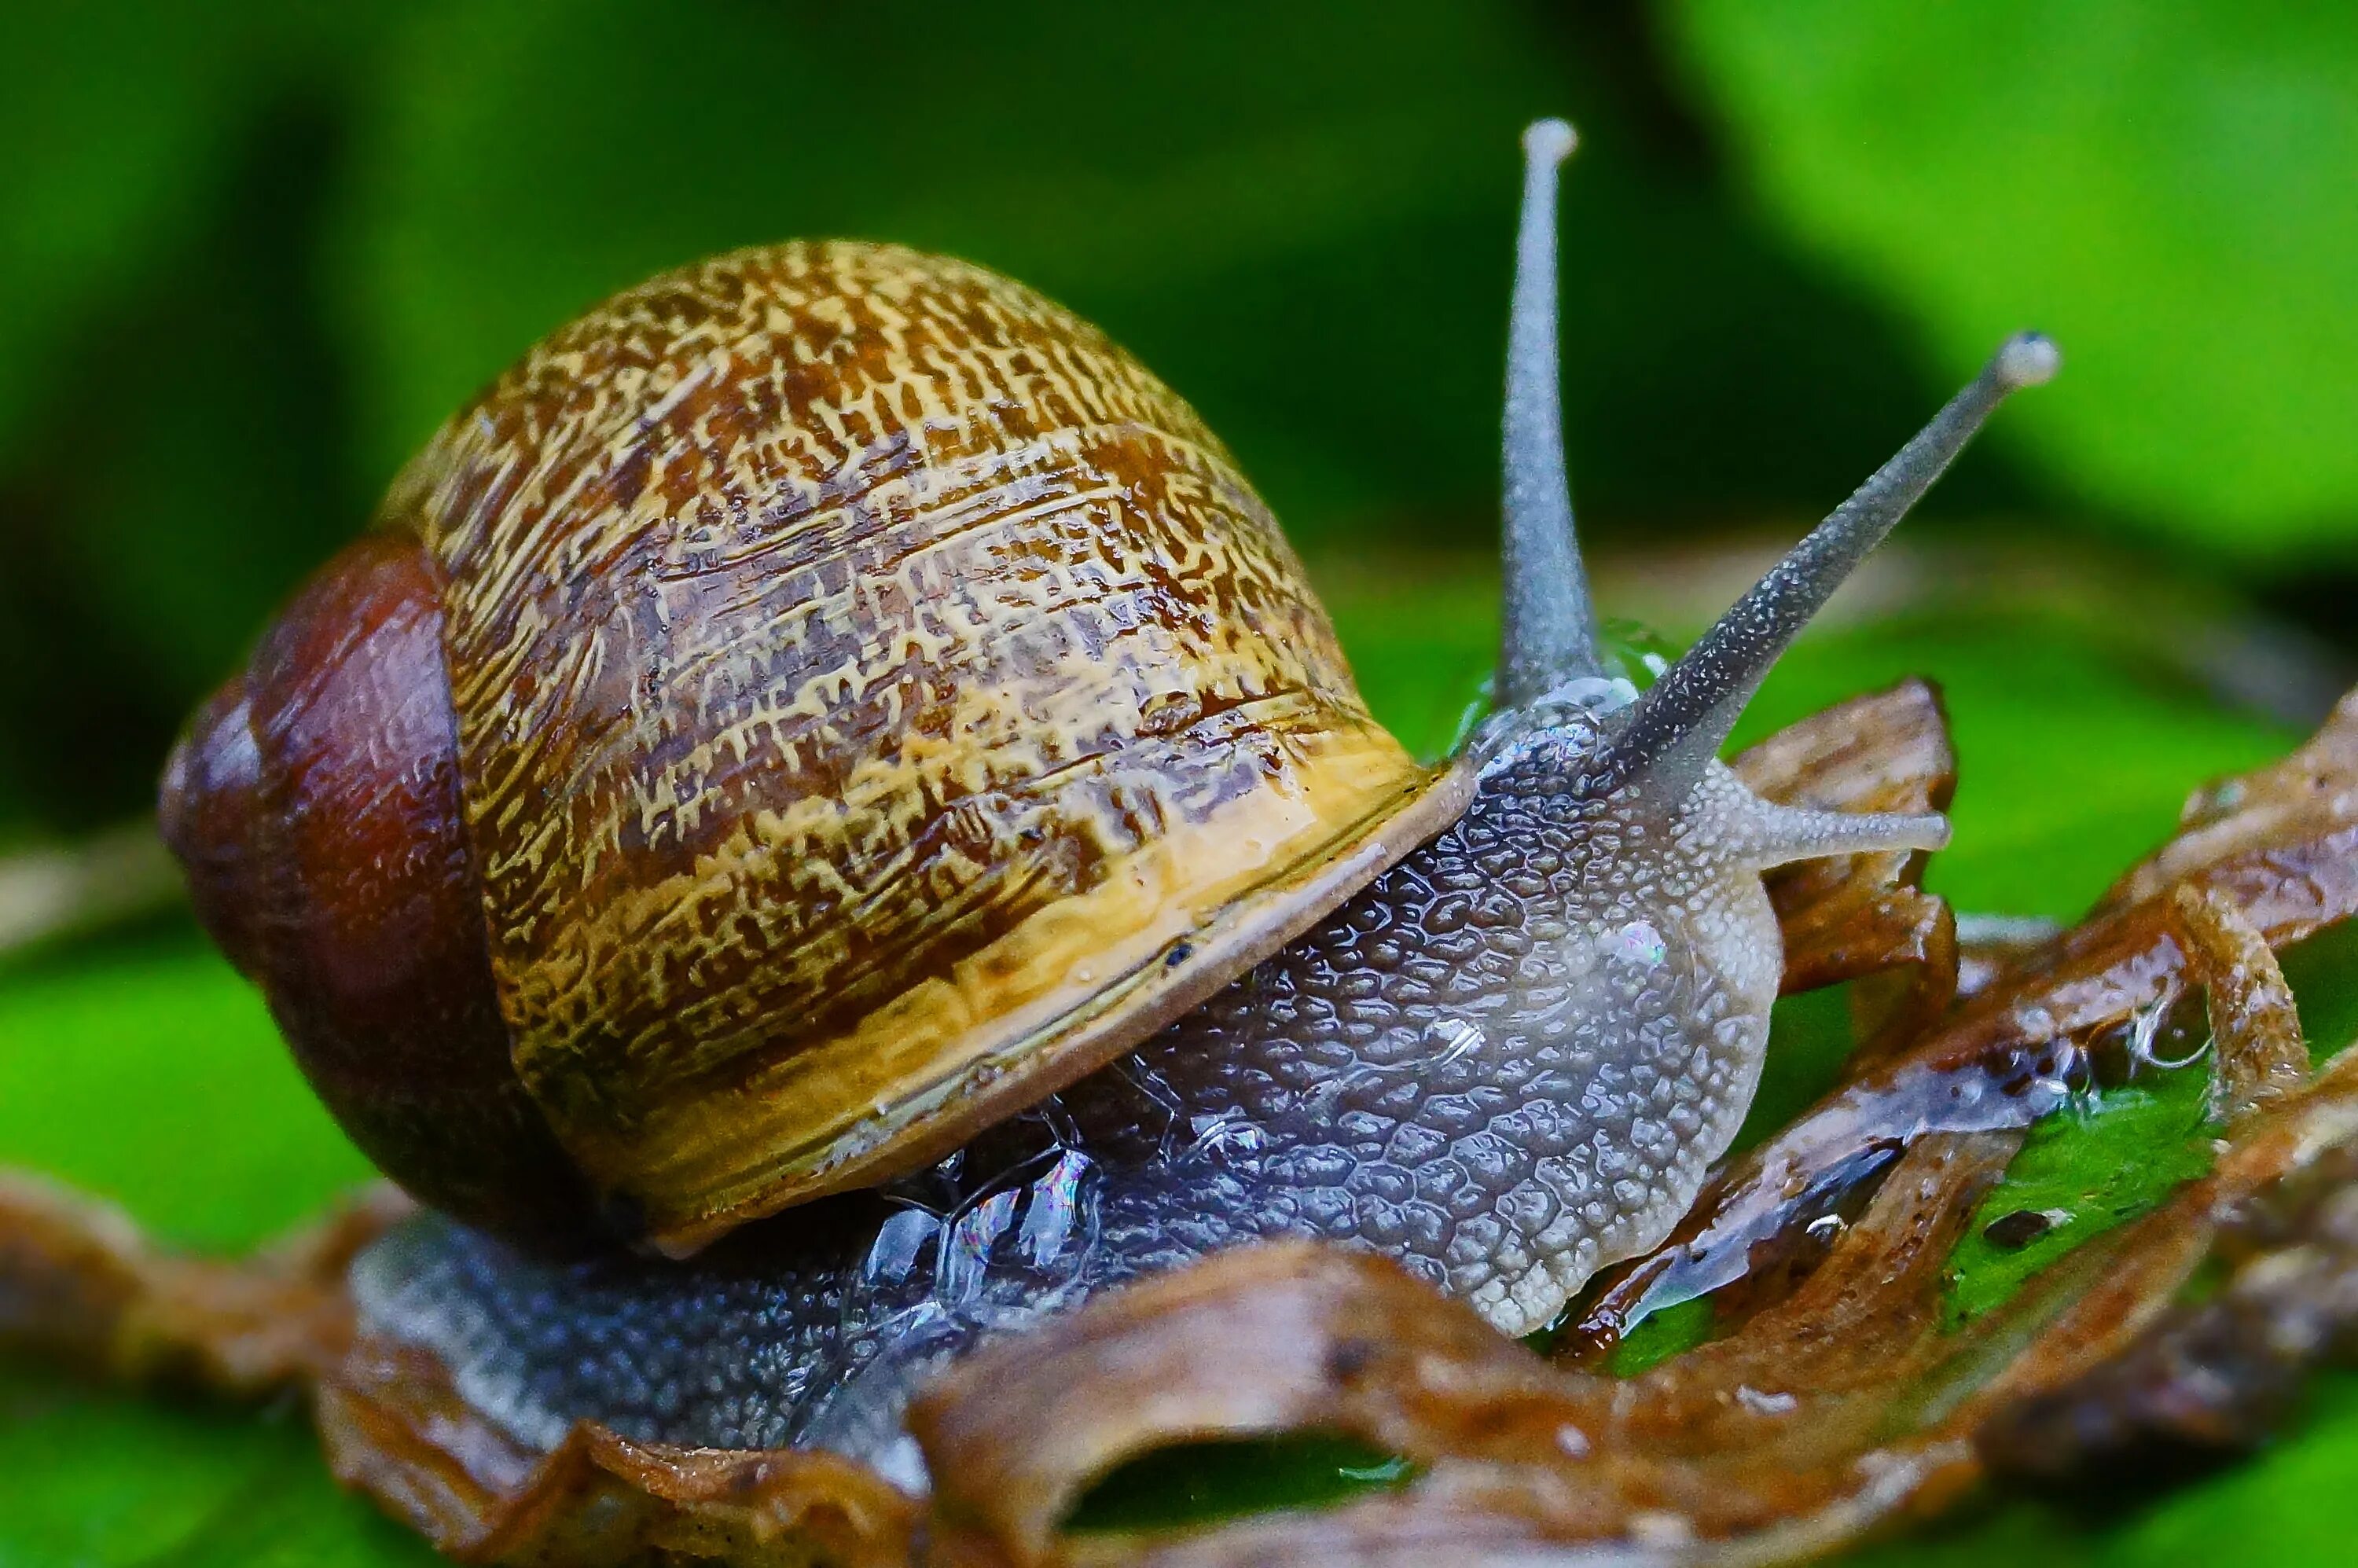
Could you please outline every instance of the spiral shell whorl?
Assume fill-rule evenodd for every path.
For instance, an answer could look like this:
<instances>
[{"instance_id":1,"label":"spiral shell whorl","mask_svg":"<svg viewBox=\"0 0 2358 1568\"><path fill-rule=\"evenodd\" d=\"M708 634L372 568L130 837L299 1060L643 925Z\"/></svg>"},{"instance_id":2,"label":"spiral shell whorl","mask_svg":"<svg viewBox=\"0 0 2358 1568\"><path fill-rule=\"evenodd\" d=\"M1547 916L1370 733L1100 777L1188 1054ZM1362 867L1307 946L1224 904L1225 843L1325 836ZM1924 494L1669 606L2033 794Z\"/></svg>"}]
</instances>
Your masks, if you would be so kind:
<instances>
[{"instance_id":1,"label":"spiral shell whorl","mask_svg":"<svg viewBox=\"0 0 2358 1568\"><path fill-rule=\"evenodd\" d=\"M734 1217L905 1166L946 1144L1002 1099L1046 1092L1151 1030L1101 1018L1076 1060L1059 1033L1106 986L1341 850L1417 793L1422 775L1365 713L1328 625L1275 524L1194 412L1100 334L1032 293L977 267L893 248L834 243L747 250L653 280L553 335L445 428L396 487L384 521L423 538L448 576L446 649L495 973L521 1075L574 1158L665 1244L691 1246Z\"/></svg>"}]
</instances>

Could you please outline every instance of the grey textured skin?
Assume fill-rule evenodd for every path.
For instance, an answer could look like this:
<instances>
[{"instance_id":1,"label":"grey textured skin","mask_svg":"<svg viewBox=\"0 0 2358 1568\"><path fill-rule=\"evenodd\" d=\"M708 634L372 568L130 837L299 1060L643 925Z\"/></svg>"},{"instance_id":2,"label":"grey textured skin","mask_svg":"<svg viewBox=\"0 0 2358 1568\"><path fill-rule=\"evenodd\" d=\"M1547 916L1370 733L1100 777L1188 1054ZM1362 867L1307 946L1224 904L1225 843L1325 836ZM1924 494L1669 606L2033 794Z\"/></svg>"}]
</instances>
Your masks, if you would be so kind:
<instances>
[{"instance_id":1,"label":"grey textured skin","mask_svg":"<svg viewBox=\"0 0 2358 1568\"><path fill-rule=\"evenodd\" d=\"M1505 1333L1545 1325L1596 1268L1660 1240L1733 1135L1756 1086L1781 956L1759 871L1805 856L1940 843L1939 817L1823 816L1763 803L1715 762L1683 800L1666 804L1596 764L1618 712L1559 703L1504 719L1483 744L1488 759L1468 813L1303 938L1127 1058L913 1181L780 1216L686 1265L613 1258L569 1265L541 1264L439 1217L422 1218L382 1241L355 1265L355 1295L371 1329L438 1352L471 1403L522 1440L548 1445L579 1417L644 1438L724 1446L825 1445L872 1461L912 1486L924 1480L901 1416L914 1382L960 1347L1111 1284L1257 1236L1307 1235L1379 1249L1470 1302ZM1625 699L1628 687L1592 678L1576 685Z\"/></svg>"}]
</instances>

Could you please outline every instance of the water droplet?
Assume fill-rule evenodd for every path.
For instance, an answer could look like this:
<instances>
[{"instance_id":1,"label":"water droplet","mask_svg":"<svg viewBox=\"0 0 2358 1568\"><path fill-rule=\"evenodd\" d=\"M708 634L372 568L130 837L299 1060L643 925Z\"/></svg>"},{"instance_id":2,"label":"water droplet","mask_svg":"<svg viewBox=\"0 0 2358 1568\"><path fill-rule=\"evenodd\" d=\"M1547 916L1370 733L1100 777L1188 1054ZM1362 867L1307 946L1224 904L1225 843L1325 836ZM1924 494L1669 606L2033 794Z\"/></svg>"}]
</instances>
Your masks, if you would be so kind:
<instances>
[{"instance_id":1,"label":"water droplet","mask_svg":"<svg viewBox=\"0 0 2358 1568\"><path fill-rule=\"evenodd\" d=\"M1185 1159L1201 1158L1224 1162L1247 1160L1260 1152L1267 1142L1264 1131L1232 1111L1217 1115L1195 1115L1188 1119L1195 1139L1182 1157Z\"/></svg>"},{"instance_id":2,"label":"water droplet","mask_svg":"<svg viewBox=\"0 0 2358 1568\"><path fill-rule=\"evenodd\" d=\"M939 1233L939 1223L934 1216L919 1208L903 1208L887 1217L880 1227L858 1271L857 1285L864 1291L901 1284L911 1279Z\"/></svg>"},{"instance_id":3,"label":"water droplet","mask_svg":"<svg viewBox=\"0 0 2358 1568\"><path fill-rule=\"evenodd\" d=\"M936 1279L936 1298L948 1303L966 1301L979 1295L987 1278L990 1255L998 1238L1011 1227L1022 1197L1017 1189L1006 1188L990 1195L957 1217L944 1240Z\"/></svg>"},{"instance_id":4,"label":"water droplet","mask_svg":"<svg viewBox=\"0 0 2358 1568\"><path fill-rule=\"evenodd\" d=\"M1462 1018L1450 1017L1427 1024L1423 1032L1423 1038L1437 1053L1431 1065L1434 1066L1445 1065L1459 1059L1471 1051L1486 1044L1486 1037L1478 1026Z\"/></svg>"},{"instance_id":5,"label":"water droplet","mask_svg":"<svg viewBox=\"0 0 2358 1568\"><path fill-rule=\"evenodd\" d=\"M2129 1053L2133 1062L2166 1072L2178 1070L2191 1065L2203 1056L2211 1044L2207 1037L2195 1045L2187 1055L2180 1058L2163 1058L2155 1053L2155 1043L2180 995L2180 985L2174 977L2166 982L2158 995L2136 1013L2132 1022Z\"/></svg>"},{"instance_id":6,"label":"water droplet","mask_svg":"<svg viewBox=\"0 0 2358 1568\"><path fill-rule=\"evenodd\" d=\"M1024 1257L1035 1269L1045 1269L1060 1260L1076 1240L1083 1218L1081 1208L1087 1195L1083 1187L1095 1177L1095 1162L1076 1150L1067 1149L1030 1189L1030 1200L1020 1227L1019 1240Z\"/></svg>"},{"instance_id":7,"label":"water droplet","mask_svg":"<svg viewBox=\"0 0 2358 1568\"><path fill-rule=\"evenodd\" d=\"M1615 958L1650 968L1660 967L1667 958L1667 945L1655 926L1649 921L1639 920L1621 927L1607 938L1608 951Z\"/></svg>"},{"instance_id":8,"label":"water droplet","mask_svg":"<svg viewBox=\"0 0 2358 1568\"><path fill-rule=\"evenodd\" d=\"M1758 1390L1747 1385L1739 1385L1735 1392L1736 1401L1749 1412L1761 1415L1779 1415L1790 1412L1799 1405L1796 1397L1789 1392Z\"/></svg>"}]
</instances>

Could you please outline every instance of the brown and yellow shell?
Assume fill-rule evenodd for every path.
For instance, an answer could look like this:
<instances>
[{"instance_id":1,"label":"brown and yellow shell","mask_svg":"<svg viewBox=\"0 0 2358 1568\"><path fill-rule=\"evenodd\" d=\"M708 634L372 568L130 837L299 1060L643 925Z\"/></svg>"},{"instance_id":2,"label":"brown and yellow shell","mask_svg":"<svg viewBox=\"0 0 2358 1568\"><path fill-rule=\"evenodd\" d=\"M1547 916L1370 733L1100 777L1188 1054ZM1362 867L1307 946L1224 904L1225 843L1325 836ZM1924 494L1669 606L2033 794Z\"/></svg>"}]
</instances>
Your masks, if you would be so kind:
<instances>
[{"instance_id":1,"label":"brown and yellow shell","mask_svg":"<svg viewBox=\"0 0 2358 1568\"><path fill-rule=\"evenodd\" d=\"M364 555L381 578L387 550L423 552L406 570L437 594L457 809L512 1073L597 1201L657 1248L685 1252L749 1217L914 1167L1115 1055L1290 938L1446 819L1452 802L1369 717L1295 556L1219 442L1181 400L1100 333L1030 291L973 265L882 245L800 243L741 252L655 278L556 332L445 426L396 483ZM354 1135L400 1178L401 1144L464 1141L416 1130L426 1111L339 1105L334 1053L294 1044ZM208 712L239 709L266 760L273 747L254 671ZM177 759L166 799L167 829L204 816L173 792L203 769ZM300 783L260 787L262 811L300 814ZM438 1174L413 1184L429 1198L464 1206L466 1185ZM183 827L174 838L193 869L224 860ZM402 988L372 970L371 1006ZM182 752L232 754L194 732Z\"/></svg>"}]
</instances>

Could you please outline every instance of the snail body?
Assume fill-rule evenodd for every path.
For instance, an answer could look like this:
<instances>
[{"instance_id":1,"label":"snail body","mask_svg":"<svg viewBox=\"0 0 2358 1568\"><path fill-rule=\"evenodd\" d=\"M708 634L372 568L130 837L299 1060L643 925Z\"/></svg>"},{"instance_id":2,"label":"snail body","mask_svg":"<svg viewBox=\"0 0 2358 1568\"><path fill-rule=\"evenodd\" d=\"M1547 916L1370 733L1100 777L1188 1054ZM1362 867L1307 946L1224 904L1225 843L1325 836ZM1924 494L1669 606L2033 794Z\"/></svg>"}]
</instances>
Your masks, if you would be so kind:
<instances>
[{"instance_id":1,"label":"snail body","mask_svg":"<svg viewBox=\"0 0 2358 1568\"><path fill-rule=\"evenodd\" d=\"M1518 1334L1546 1325L1596 1266L1659 1241L1739 1124L1757 1081L1779 977L1779 938L1757 865L1792 853L1795 831L1887 843L1893 838L1762 803L1720 767L1683 803L1576 784L1606 728L1594 711L1574 706L1526 731L1496 737L1468 811L1321 925L1129 1056L979 1139L942 1167L745 1229L683 1265L615 1254L587 1261L546 1261L435 1217L382 1241L354 1271L355 1300L373 1333L433 1351L473 1407L517 1436L548 1446L585 1417L635 1436L704 1447L832 1447L915 1485L923 1474L899 1420L909 1393L948 1356L1108 1286L1253 1238L1300 1234L1379 1249Z\"/></svg>"},{"instance_id":2,"label":"snail body","mask_svg":"<svg viewBox=\"0 0 2358 1568\"><path fill-rule=\"evenodd\" d=\"M968 1343L1116 1281L1257 1236L1310 1235L1379 1249L1466 1299L1507 1333L1544 1325L1596 1268L1660 1241L1733 1136L1756 1087L1781 956L1760 872L1795 859L1938 847L1942 818L1797 811L1756 797L1714 756L1768 665L2010 391L2052 373L2052 348L2021 337L1642 695L1600 654L1574 537L1555 398L1554 174L1571 135L1551 121L1529 135L1506 415L1505 631L1495 713L1444 768L1423 771L1372 723L1276 526L1192 412L1089 328L978 268L866 246L781 246L656 279L553 337L439 435L388 500L383 527L313 585L192 728L167 775L165 823L222 946L263 983L304 1067L365 1150L434 1206L355 1262L352 1295L372 1332L433 1351L470 1403L520 1439L546 1445L581 1418L675 1444L837 1447L922 1482L898 1422L914 1379Z\"/></svg>"}]
</instances>

